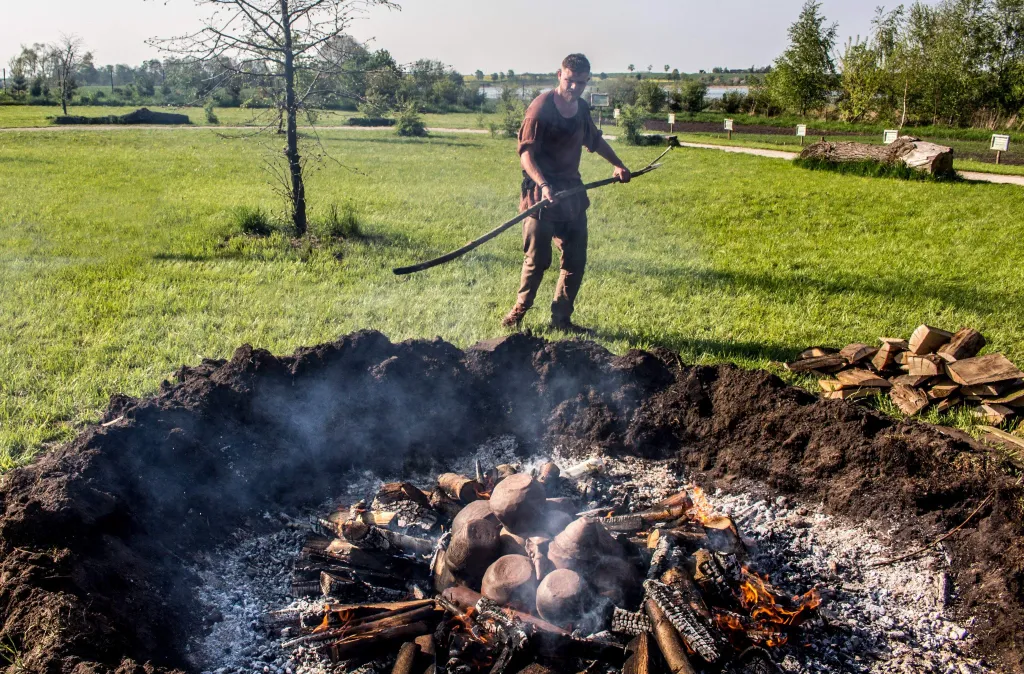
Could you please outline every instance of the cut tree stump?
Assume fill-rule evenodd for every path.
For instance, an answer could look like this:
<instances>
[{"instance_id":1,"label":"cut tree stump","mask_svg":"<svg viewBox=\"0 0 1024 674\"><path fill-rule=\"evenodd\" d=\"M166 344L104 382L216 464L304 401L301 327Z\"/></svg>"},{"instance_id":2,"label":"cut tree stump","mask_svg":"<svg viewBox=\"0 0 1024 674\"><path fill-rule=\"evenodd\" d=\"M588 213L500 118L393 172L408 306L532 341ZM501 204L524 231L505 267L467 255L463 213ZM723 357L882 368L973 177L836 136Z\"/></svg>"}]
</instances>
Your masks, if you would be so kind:
<instances>
[{"instance_id":1,"label":"cut tree stump","mask_svg":"<svg viewBox=\"0 0 1024 674\"><path fill-rule=\"evenodd\" d=\"M829 142L825 141L813 144L803 150L799 159L817 159L833 163L849 163L872 161L881 164L902 164L912 169L924 171L936 176L950 175L953 171L953 148L926 142L910 136L904 136L887 146L883 146L851 142Z\"/></svg>"}]
</instances>

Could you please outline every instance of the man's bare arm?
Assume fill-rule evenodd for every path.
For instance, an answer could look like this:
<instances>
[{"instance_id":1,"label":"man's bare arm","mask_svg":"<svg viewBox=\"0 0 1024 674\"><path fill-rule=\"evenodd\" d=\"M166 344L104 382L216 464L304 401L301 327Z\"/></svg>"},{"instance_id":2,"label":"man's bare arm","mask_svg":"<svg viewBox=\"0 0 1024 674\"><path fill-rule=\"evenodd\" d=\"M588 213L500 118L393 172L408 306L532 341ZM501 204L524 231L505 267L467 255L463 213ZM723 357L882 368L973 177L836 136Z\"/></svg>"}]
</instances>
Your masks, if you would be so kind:
<instances>
[{"instance_id":1,"label":"man's bare arm","mask_svg":"<svg viewBox=\"0 0 1024 674\"><path fill-rule=\"evenodd\" d=\"M554 192L550 185L537 164L533 155L532 150L525 150L521 155L521 164L523 169L527 174L536 184L542 188L542 198L549 199L554 203Z\"/></svg>"}]
</instances>

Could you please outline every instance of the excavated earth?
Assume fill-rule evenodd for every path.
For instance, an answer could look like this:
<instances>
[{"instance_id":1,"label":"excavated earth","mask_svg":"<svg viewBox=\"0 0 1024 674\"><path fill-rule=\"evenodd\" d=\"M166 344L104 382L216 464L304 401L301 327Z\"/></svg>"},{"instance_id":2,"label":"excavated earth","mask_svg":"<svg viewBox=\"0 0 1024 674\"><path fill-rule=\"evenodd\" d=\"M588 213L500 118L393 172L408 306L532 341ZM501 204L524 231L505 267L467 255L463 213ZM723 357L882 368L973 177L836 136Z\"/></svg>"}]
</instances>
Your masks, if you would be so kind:
<instances>
[{"instance_id":1,"label":"excavated earth","mask_svg":"<svg viewBox=\"0 0 1024 674\"><path fill-rule=\"evenodd\" d=\"M114 398L102 421L68 445L4 476L0 488L0 597L2 654L12 671L149 673L184 668L183 643L210 627L195 594L201 581L192 575L193 561L264 509L314 505L337 491L336 477L355 467L384 471L417 470L469 452L491 436L513 434L524 453L556 444L578 453L672 459L706 485L737 492L754 483L858 522L870 523L890 536L897 555L969 521L943 543L959 611L974 618L972 631L982 655L1001 671L1024 672L1024 647L1019 627L1024 621L1024 493L1000 457L966 438L917 423L900 423L845 402L820 400L768 373L727 366L689 367L670 351L631 351L619 357L588 342L550 342L520 334L462 350L439 340L393 344L381 333L366 331L285 357L243 346L229 359L181 369L152 399Z\"/></svg>"}]
</instances>

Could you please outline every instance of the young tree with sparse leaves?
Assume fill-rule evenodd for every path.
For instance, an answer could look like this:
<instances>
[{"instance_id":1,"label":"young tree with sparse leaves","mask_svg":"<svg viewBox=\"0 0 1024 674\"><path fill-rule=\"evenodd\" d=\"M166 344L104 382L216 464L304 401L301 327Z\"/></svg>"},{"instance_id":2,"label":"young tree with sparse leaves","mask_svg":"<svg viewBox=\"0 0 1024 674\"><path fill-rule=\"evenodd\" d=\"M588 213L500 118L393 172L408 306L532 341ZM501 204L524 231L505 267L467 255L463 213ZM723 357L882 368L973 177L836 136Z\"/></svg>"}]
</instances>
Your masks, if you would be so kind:
<instances>
[{"instance_id":1,"label":"young tree with sparse leaves","mask_svg":"<svg viewBox=\"0 0 1024 674\"><path fill-rule=\"evenodd\" d=\"M50 46L48 54L53 82L59 98L64 116L68 114L68 105L77 86L75 76L82 62L83 54L83 42L75 36L63 35L57 43Z\"/></svg>"},{"instance_id":2,"label":"young tree with sparse leaves","mask_svg":"<svg viewBox=\"0 0 1024 674\"><path fill-rule=\"evenodd\" d=\"M248 77L277 79L278 109L283 113L286 138L284 156L288 167L281 180L287 185L292 219L297 235L304 235L307 228L306 199L303 175L304 158L300 155L297 118L310 98L322 93L320 87L326 79L345 73L331 44L342 37L355 16L373 6L398 7L388 0L196 0L197 4L211 9L200 30L180 37L150 41L156 46L187 61L204 63L223 59L227 73Z\"/></svg>"},{"instance_id":3,"label":"young tree with sparse leaves","mask_svg":"<svg viewBox=\"0 0 1024 674\"><path fill-rule=\"evenodd\" d=\"M768 77L767 84L776 100L784 107L795 109L802 115L827 103L829 94L836 86L836 67L832 55L838 31L838 24L826 24L827 19L820 13L821 3L814 0L806 0L797 21L789 28L790 45L776 61L773 70Z\"/></svg>"}]
</instances>

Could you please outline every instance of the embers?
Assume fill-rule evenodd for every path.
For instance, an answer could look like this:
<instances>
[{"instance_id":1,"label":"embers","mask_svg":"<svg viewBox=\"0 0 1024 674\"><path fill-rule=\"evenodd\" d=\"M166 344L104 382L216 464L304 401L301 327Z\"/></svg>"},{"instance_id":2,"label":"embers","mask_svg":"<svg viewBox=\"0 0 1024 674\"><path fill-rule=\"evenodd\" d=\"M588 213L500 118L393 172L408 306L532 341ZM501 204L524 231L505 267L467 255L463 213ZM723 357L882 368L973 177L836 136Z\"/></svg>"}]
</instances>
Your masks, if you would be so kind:
<instances>
[{"instance_id":1,"label":"embers","mask_svg":"<svg viewBox=\"0 0 1024 674\"><path fill-rule=\"evenodd\" d=\"M745 546L732 520L714 512L703 493L693 486L655 503L633 503L629 496L614 499L604 461L593 459L562 471L550 462L529 473L506 465L487 471L478 465L475 479L448 472L426 491L408 483L388 483L373 497L314 520L315 535L303 549L295 568L295 590L321 593L333 600L318 610L295 615L285 647L313 649L340 666L334 671L350 671L371 659L395 653L402 672L515 673L530 665L555 671L620 671L672 671L772 671L772 659L762 648L783 645L814 615L821 600L815 591L788 598L749 567ZM278 612L268 622L278 630L289 614ZM587 512L581 512L580 495L588 497Z\"/></svg>"}]
</instances>

